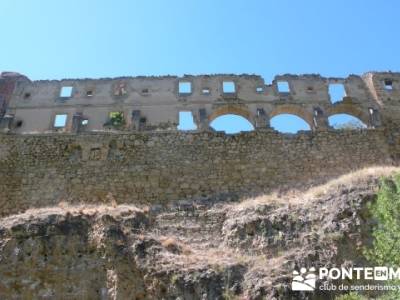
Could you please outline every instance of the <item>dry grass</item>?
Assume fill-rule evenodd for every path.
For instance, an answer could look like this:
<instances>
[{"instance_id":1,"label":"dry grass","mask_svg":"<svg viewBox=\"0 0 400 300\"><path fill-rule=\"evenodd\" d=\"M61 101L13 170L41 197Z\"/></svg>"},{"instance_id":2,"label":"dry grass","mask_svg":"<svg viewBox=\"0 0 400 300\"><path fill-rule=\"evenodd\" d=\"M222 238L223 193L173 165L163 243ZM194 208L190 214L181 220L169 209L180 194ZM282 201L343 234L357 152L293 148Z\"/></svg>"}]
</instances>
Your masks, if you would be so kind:
<instances>
[{"instance_id":1,"label":"dry grass","mask_svg":"<svg viewBox=\"0 0 400 300\"><path fill-rule=\"evenodd\" d=\"M333 189L337 189L339 186L346 185L350 186L356 184L363 182L371 178L378 178L384 176L390 176L395 173L400 172L400 167L395 167L384 166L382 167L373 167L361 169L341 176L326 183L322 185L317 186L310 189L304 194L305 198L312 198L321 196L326 194Z\"/></svg>"},{"instance_id":2,"label":"dry grass","mask_svg":"<svg viewBox=\"0 0 400 300\"><path fill-rule=\"evenodd\" d=\"M66 209L68 207L68 203L66 201L62 200L58 203L58 207L62 209Z\"/></svg>"},{"instance_id":3,"label":"dry grass","mask_svg":"<svg viewBox=\"0 0 400 300\"><path fill-rule=\"evenodd\" d=\"M198 249L192 249L191 253L184 255L168 252L163 253L161 260L164 267L168 266L172 269L188 270L193 269L204 269L206 266L215 270L220 271L232 265L236 265L238 264L247 266L251 269L261 271L267 273L272 269L279 269L287 258L287 255L283 255L271 258L269 258L265 255L261 254L246 254L229 247L220 247L222 248Z\"/></svg>"},{"instance_id":4,"label":"dry grass","mask_svg":"<svg viewBox=\"0 0 400 300\"><path fill-rule=\"evenodd\" d=\"M323 184L315 186L310 186L308 190L292 190L280 195L277 191L270 194L247 199L238 204L232 204L228 205L229 209L237 211L249 208L254 208L260 205L274 204L281 205L297 205L305 203L336 190L341 186L345 185L348 186L354 185L372 178L378 178L384 176L390 176L396 173L400 172L400 167L382 166L375 167L371 167L362 169L342 175Z\"/></svg>"},{"instance_id":5,"label":"dry grass","mask_svg":"<svg viewBox=\"0 0 400 300\"><path fill-rule=\"evenodd\" d=\"M170 248L171 246L175 246L179 243L178 242L175 238L169 237L161 241L161 245L166 248Z\"/></svg>"},{"instance_id":6,"label":"dry grass","mask_svg":"<svg viewBox=\"0 0 400 300\"><path fill-rule=\"evenodd\" d=\"M201 249L195 249L188 255L182 255L170 252L164 252L160 258L160 264L164 269L177 270L181 272L188 272L191 270L201 270L205 268L212 269L218 272L223 272L223 270L235 265L240 265L247 266L248 270L247 272L258 274L259 280L264 280L269 281L275 277L285 275L282 272L287 261L293 260L293 258L301 249L298 248L288 249L283 253L273 257L268 257L264 254L256 254L244 253L236 249L224 246L219 248ZM168 238L168 243L172 242Z\"/></svg>"},{"instance_id":7,"label":"dry grass","mask_svg":"<svg viewBox=\"0 0 400 300\"><path fill-rule=\"evenodd\" d=\"M185 255L190 255L192 252L190 248L185 244L177 240L176 238L172 237L160 237L161 244L164 248L173 253L177 253Z\"/></svg>"},{"instance_id":8,"label":"dry grass","mask_svg":"<svg viewBox=\"0 0 400 300\"><path fill-rule=\"evenodd\" d=\"M72 204L62 200L58 204L57 206L38 208L31 208L21 213L5 217L0 219L1 226L10 226L15 223L34 218L44 218L49 215L65 215L69 214L74 215L80 215L95 216L99 215L108 214L114 216L119 216L136 212L144 212L144 210L134 205L123 204L115 206L116 207L104 204Z\"/></svg>"},{"instance_id":9,"label":"dry grass","mask_svg":"<svg viewBox=\"0 0 400 300\"><path fill-rule=\"evenodd\" d=\"M221 269L226 267L230 265L240 263L245 264L248 262L246 257L240 254L236 254L232 252L232 249L228 248L223 250L219 249L202 250L196 249L192 249L190 252L183 255L171 252L164 252L161 259L164 266L169 266L174 269L178 268L182 270L187 269L201 269L208 266L214 269Z\"/></svg>"}]
</instances>

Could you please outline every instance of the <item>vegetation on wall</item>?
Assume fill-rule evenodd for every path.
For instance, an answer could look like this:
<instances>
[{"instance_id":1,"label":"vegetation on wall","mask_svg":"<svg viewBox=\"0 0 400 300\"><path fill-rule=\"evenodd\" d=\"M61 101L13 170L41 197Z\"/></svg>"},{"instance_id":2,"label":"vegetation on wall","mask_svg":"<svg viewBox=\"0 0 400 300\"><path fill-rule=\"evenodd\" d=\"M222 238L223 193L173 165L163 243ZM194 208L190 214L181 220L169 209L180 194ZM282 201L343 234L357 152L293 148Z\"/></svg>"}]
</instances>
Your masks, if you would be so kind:
<instances>
[{"instance_id":1,"label":"vegetation on wall","mask_svg":"<svg viewBox=\"0 0 400 300\"><path fill-rule=\"evenodd\" d=\"M110 126L118 128L123 126L124 124L125 126L125 121L124 116L122 112L111 112L109 115L109 120L103 125L108 126Z\"/></svg>"},{"instance_id":2,"label":"vegetation on wall","mask_svg":"<svg viewBox=\"0 0 400 300\"><path fill-rule=\"evenodd\" d=\"M375 223L372 232L373 241L372 246L364 250L364 254L372 266L383 266L396 268L400 268L400 174L391 178L385 178L381 180L377 200L369 205L369 211ZM376 299L383 300L400 299L400 291L389 291ZM337 298L337 300L363 300L367 298L356 293L351 293ZM388 281L384 284L400 286L400 281Z\"/></svg>"},{"instance_id":3,"label":"vegetation on wall","mask_svg":"<svg viewBox=\"0 0 400 300\"><path fill-rule=\"evenodd\" d=\"M369 210L373 217L377 222L373 229L372 235L374 239L373 244L371 249L366 249L365 255L370 262L377 266L384 266L396 268L400 268L400 174L391 179L388 178L382 179L380 188L376 202L370 205ZM391 291L378 298L382 300L400 299L400 291ZM388 281L387 285L400 285L400 281Z\"/></svg>"},{"instance_id":4,"label":"vegetation on wall","mask_svg":"<svg viewBox=\"0 0 400 300\"><path fill-rule=\"evenodd\" d=\"M378 265L392 267L396 267L400 266L400 175L398 175L392 179L384 179L381 181L381 185L377 200L376 202L370 205L369 209L373 217L377 222L372 233L374 240L372 248L365 251L365 254L368 259Z\"/></svg>"}]
</instances>

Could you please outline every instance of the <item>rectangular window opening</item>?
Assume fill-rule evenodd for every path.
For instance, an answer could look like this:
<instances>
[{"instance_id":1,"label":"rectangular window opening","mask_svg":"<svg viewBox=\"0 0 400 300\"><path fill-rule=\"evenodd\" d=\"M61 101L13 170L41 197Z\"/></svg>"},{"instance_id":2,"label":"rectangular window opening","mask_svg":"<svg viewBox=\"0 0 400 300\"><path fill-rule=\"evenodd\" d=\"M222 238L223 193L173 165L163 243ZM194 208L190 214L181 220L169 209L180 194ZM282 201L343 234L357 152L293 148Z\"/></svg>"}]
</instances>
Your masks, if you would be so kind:
<instances>
[{"instance_id":1,"label":"rectangular window opening","mask_svg":"<svg viewBox=\"0 0 400 300\"><path fill-rule=\"evenodd\" d=\"M146 87L145 89L142 89L142 93L145 94L149 93L149 91Z\"/></svg>"},{"instance_id":2,"label":"rectangular window opening","mask_svg":"<svg viewBox=\"0 0 400 300\"><path fill-rule=\"evenodd\" d=\"M193 115L191 111L180 111L179 114L179 121L178 130L196 130L197 128L197 127L194 121Z\"/></svg>"},{"instance_id":3,"label":"rectangular window opening","mask_svg":"<svg viewBox=\"0 0 400 300\"><path fill-rule=\"evenodd\" d=\"M89 120L87 119L82 119L81 124L83 126L87 126L89 122Z\"/></svg>"},{"instance_id":4,"label":"rectangular window opening","mask_svg":"<svg viewBox=\"0 0 400 300\"><path fill-rule=\"evenodd\" d=\"M329 84L329 94L331 102L332 103L341 102L346 95L346 93L343 84Z\"/></svg>"},{"instance_id":5,"label":"rectangular window opening","mask_svg":"<svg viewBox=\"0 0 400 300\"><path fill-rule=\"evenodd\" d=\"M127 88L127 84L124 82L120 82L114 86L114 96L119 97L126 95L128 93Z\"/></svg>"},{"instance_id":6,"label":"rectangular window opening","mask_svg":"<svg viewBox=\"0 0 400 300\"><path fill-rule=\"evenodd\" d=\"M58 114L55 116L54 123L54 127L57 128L62 128L66 126L67 120L67 114Z\"/></svg>"},{"instance_id":7,"label":"rectangular window opening","mask_svg":"<svg viewBox=\"0 0 400 300\"><path fill-rule=\"evenodd\" d=\"M277 82L278 92L281 93L290 93L290 90L289 85L287 81L279 81Z\"/></svg>"},{"instance_id":8,"label":"rectangular window opening","mask_svg":"<svg viewBox=\"0 0 400 300\"><path fill-rule=\"evenodd\" d=\"M231 94L236 92L235 83L232 81L223 81L223 93L227 94Z\"/></svg>"},{"instance_id":9,"label":"rectangular window opening","mask_svg":"<svg viewBox=\"0 0 400 300\"><path fill-rule=\"evenodd\" d=\"M184 81L180 81L179 84L179 94L190 94L192 91L191 86L191 82Z\"/></svg>"},{"instance_id":10,"label":"rectangular window opening","mask_svg":"<svg viewBox=\"0 0 400 300\"><path fill-rule=\"evenodd\" d=\"M385 89L388 90L393 90L393 84L392 80L387 79L385 80L384 81Z\"/></svg>"},{"instance_id":11,"label":"rectangular window opening","mask_svg":"<svg viewBox=\"0 0 400 300\"><path fill-rule=\"evenodd\" d=\"M203 88L202 90L202 94L205 95L210 95L210 89L208 88Z\"/></svg>"},{"instance_id":12,"label":"rectangular window opening","mask_svg":"<svg viewBox=\"0 0 400 300\"><path fill-rule=\"evenodd\" d=\"M72 95L73 87L71 86L63 86L60 91L60 97L63 98L68 98L72 97Z\"/></svg>"},{"instance_id":13,"label":"rectangular window opening","mask_svg":"<svg viewBox=\"0 0 400 300\"><path fill-rule=\"evenodd\" d=\"M264 91L263 87L256 87L256 92L258 93L262 93Z\"/></svg>"},{"instance_id":14,"label":"rectangular window opening","mask_svg":"<svg viewBox=\"0 0 400 300\"><path fill-rule=\"evenodd\" d=\"M88 90L87 92L86 90L86 96L88 97L92 97L93 95L93 91L92 90Z\"/></svg>"}]
</instances>

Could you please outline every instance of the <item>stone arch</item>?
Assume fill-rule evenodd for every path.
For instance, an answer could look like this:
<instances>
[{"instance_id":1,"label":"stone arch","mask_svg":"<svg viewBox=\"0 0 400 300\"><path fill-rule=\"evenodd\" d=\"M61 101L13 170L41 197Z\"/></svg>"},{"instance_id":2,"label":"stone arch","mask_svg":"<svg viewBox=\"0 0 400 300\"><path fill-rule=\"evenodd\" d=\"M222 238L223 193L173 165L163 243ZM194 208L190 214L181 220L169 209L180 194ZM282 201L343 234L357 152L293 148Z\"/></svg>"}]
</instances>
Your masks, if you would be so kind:
<instances>
[{"instance_id":1,"label":"stone arch","mask_svg":"<svg viewBox=\"0 0 400 300\"><path fill-rule=\"evenodd\" d=\"M302 119L308 124L311 130L314 130L315 128L313 120L313 116L312 112L310 112L298 105L292 105L288 104L286 105L281 105L277 106L271 111L269 115L269 119L271 119L276 116L278 115L285 114L291 114L301 118Z\"/></svg>"},{"instance_id":2,"label":"stone arch","mask_svg":"<svg viewBox=\"0 0 400 300\"><path fill-rule=\"evenodd\" d=\"M255 124L254 119L252 114L248 108L242 106L234 105L225 105L220 107L219 107L212 112L209 116L208 118L209 124L214 120L219 117L223 115L232 114L238 115L246 119L255 127Z\"/></svg>"},{"instance_id":3,"label":"stone arch","mask_svg":"<svg viewBox=\"0 0 400 300\"><path fill-rule=\"evenodd\" d=\"M365 125L370 126L370 118L367 109L365 112L355 105L353 104L339 103L341 104L334 105L327 110L327 118L334 115L339 114L347 114L355 117L362 121Z\"/></svg>"}]
</instances>

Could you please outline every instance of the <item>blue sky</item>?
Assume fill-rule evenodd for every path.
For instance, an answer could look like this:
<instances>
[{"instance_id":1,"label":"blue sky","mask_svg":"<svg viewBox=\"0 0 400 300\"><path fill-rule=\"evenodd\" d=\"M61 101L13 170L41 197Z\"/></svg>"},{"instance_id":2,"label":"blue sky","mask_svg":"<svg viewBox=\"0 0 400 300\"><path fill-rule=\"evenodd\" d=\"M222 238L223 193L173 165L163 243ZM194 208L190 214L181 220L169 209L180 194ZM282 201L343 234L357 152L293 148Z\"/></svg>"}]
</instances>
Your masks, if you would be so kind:
<instances>
[{"instance_id":1,"label":"blue sky","mask_svg":"<svg viewBox=\"0 0 400 300\"><path fill-rule=\"evenodd\" d=\"M394 0L379 1L365 0L337 0L333 1L307 0L300 1L286 0L269 1L265 0L198 0L145 0L141 1L127 0L57 0L0 0L0 29L1 35L0 58L0 70L15 71L22 73L33 79L51 79L93 77L108 77L128 75L146 75L224 73L252 73L262 75L268 84L276 74L291 73L319 73L325 76L346 76L351 73L358 74L373 70L400 71L400 47L398 15L400 11L400 1Z\"/></svg>"}]
</instances>

